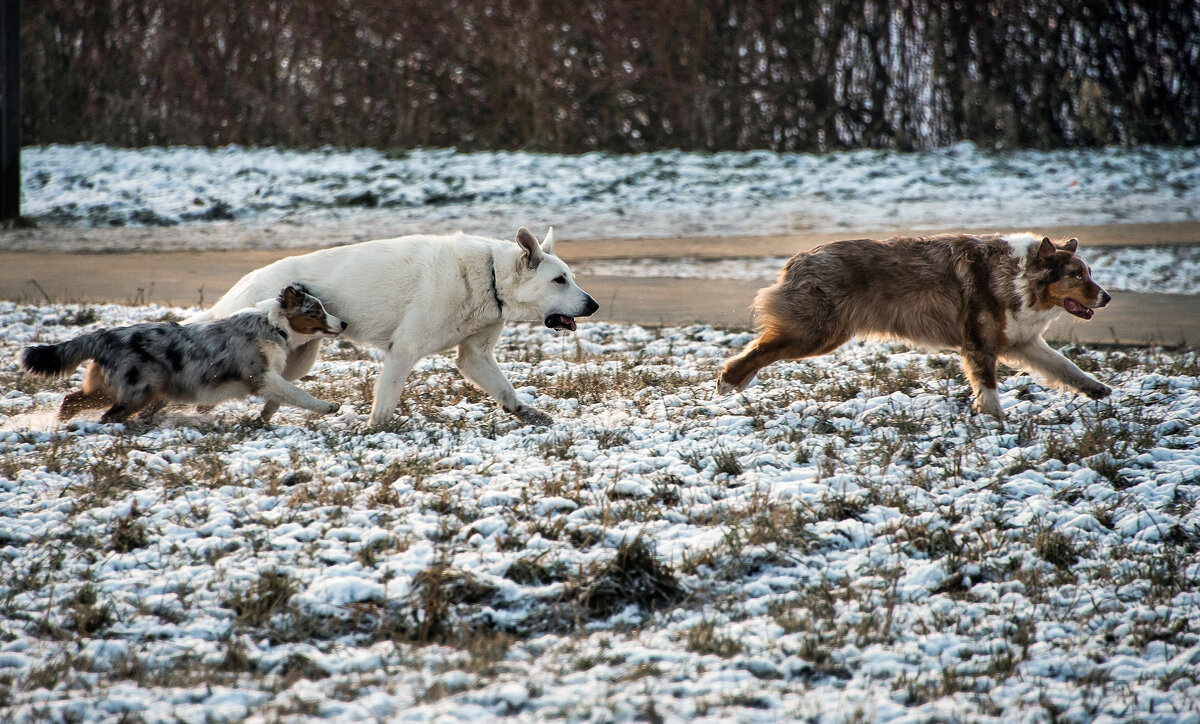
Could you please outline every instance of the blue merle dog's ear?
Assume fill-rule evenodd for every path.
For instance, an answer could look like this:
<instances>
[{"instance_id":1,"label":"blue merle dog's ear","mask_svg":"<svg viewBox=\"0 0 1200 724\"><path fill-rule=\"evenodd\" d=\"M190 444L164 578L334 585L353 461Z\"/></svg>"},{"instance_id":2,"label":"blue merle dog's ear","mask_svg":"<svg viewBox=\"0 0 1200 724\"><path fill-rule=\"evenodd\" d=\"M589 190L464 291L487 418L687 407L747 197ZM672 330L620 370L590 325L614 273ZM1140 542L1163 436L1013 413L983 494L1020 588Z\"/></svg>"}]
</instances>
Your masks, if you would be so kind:
<instances>
[{"instance_id":1,"label":"blue merle dog's ear","mask_svg":"<svg viewBox=\"0 0 1200 724\"><path fill-rule=\"evenodd\" d=\"M291 284L283 289L278 298L281 305L285 308L295 308L302 305L308 293L303 284Z\"/></svg>"},{"instance_id":2,"label":"blue merle dog's ear","mask_svg":"<svg viewBox=\"0 0 1200 724\"><path fill-rule=\"evenodd\" d=\"M1060 248L1065 251L1069 252L1073 254L1077 251L1078 247L1078 240L1075 238L1071 238L1061 245Z\"/></svg>"}]
</instances>

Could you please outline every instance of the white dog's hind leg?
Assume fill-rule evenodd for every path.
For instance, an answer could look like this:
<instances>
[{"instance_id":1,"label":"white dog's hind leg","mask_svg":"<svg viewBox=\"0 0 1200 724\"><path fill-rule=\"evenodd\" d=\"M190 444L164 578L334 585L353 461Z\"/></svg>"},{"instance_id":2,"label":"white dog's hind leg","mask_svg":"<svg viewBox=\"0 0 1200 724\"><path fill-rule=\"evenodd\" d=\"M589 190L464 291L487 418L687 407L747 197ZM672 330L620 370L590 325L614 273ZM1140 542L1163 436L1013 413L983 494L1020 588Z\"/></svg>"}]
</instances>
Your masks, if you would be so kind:
<instances>
[{"instance_id":1,"label":"white dog's hind leg","mask_svg":"<svg viewBox=\"0 0 1200 724\"><path fill-rule=\"evenodd\" d=\"M337 403L328 402L315 398L274 372L266 372L263 377L262 383L257 392L269 401L276 403L276 408L280 403L305 409L322 414L327 414L337 411L341 406Z\"/></svg>"},{"instance_id":2,"label":"white dog's hind leg","mask_svg":"<svg viewBox=\"0 0 1200 724\"><path fill-rule=\"evenodd\" d=\"M502 328L501 323L489 327L464 340L459 344L456 365L465 378L480 387L497 401L504 410L518 417L523 423L531 425L549 425L553 423L553 417L522 403L518 397L515 389L505 376L495 358L494 349Z\"/></svg>"},{"instance_id":3,"label":"white dog's hind leg","mask_svg":"<svg viewBox=\"0 0 1200 724\"><path fill-rule=\"evenodd\" d=\"M1037 372L1052 384L1064 385L1074 389L1094 399L1100 399L1111 394L1111 388L1086 373L1064 356L1049 346L1044 339L1038 337L1028 343L1008 350L1005 355L1007 361L1011 360L1016 367Z\"/></svg>"},{"instance_id":4,"label":"white dog's hind leg","mask_svg":"<svg viewBox=\"0 0 1200 724\"><path fill-rule=\"evenodd\" d=\"M313 339L289 351L285 366L281 374L285 380L292 381L299 379L309 372L316 362L321 346L321 339ZM266 423L278 409L279 403L269 400L264 405L259 418Z\"/></svg>"}]
</instances>

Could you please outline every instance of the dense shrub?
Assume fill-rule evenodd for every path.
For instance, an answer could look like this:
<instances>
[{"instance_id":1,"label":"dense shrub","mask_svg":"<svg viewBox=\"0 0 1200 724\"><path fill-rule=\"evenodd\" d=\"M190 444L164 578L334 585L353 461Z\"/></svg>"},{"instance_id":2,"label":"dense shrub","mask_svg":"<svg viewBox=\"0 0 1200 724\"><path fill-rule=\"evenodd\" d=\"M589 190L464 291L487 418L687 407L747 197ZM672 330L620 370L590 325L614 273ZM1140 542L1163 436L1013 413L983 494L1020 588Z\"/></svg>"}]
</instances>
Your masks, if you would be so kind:
<instances>
[{"instance_id":1,"label":"dense shrub","mask_svg":"<svg viewBox=\"0 0 1200 724\"><path fill-rule=\"evenodd\" d=\"M316 146L523 148L568 152L667 148L813 150L847 147L921 148L964 140L1039 147L1134 143L1192 144L1200 141L1200 5L1179 0L1078 3L1030 0L949 3L932 0L819 0L739 2L628 0L517 3L488 0L336 0L201 3L185 0L43 0L25 6L23 35L24 129L26 143L95 141L118 145L235 143Z\"/></svg>"}]
</instances>

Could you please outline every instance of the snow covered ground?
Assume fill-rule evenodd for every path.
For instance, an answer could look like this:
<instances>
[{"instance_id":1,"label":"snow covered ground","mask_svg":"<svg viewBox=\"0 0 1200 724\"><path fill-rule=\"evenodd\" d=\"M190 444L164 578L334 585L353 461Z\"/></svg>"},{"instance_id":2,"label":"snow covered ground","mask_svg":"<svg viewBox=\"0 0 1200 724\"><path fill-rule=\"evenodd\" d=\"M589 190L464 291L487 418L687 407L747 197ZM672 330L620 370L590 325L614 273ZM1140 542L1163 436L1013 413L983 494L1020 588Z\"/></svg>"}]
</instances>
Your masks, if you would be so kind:
<instances>
[{"instance_id":1,"label":"snow covered ground","mask_svg":"<svg viewBox=\"0 0 1200 724\"><path fill-rule=\"evenodd\" d=\"M23 212L46 226L170 225L229 219L250 224L287 223L337 226L370 218L399 234L460 229L507 238L515 225L556 225L564 238L628 238L775 234L814 229L972 228L1181 221L1200 219L1200 148L1137 147L1063 151L988 151L966 143L926 152L851 151L824 154L659 152L633 155L589 154L572 156L516 152L459 153L452 150L420 150L389 154L369 150L300 152L230 147L213 150L187 147L127 149L90 145L28 147L22 150Z\"/></svg>"},{"instance_id":2,"label":"snow covered ground","mask_svg":"<svg viewBox=\"0 0 1200 724\"><path fill-rule=\"evenodd\" d=\"M1019 151L991 152L963 144L921 153L859 151L822 154L660 152L634 155L589 154L570 156L517 152L459 153L452 150L419 150L388 155L373 150L300 152L232 147L123 149L89 145L29 147L22 150L23 212L42 224L56 226L170 226L218 222L235 225L226 232L172 237L172 249L235 248L251 243L278 246L313 244L311 234L288 234L289 228L325 229L345 240L409 233L464 230L508 239L517 225L555 224L559 238L594 238L761 235L816 229L852 232L894 228L1027 227L1195 220L1200 206L1200 149L1116 148L1062 152ZM1084 253L1102 284L1117 290L1200 294L1200 249L1187 246L1088 249L1084 238ZM577 270L602 275L774 279L785 258L741 260L614 260L587 264ZM71 236L54 244L65 251L117 251L146 242L134 234L93 249ZM45 249L46 238L0 237L0 247ZM237 232L267 225L284 229L263 241Z\"/></svg>"},{"instance_id":3,"label":"snow covered ground","mask_svg":"<svg viewBox=\"0 0 1200 724\"><path fill-rule=\"evenodd\" d=\"M1153 292L1181 294L1200 294L1200 246L1177 245L1157 247L1111 247L1081 248L1079 253L1091 266L1094 279L1109 291ZM735 279L773 281L783 268L788 257L758 257L746 259L630 259L595 261L576 265L577 273L596 275L634 277L662 277L708 279Z\"/></svg>"},{"instance_id":4,"label":"snow covered ground","mask_svg":"<svg viewBox=\"0 0 1200 724\"><path fill-rule=\"evenodd\" d=\"M423 360L409 382L403 414L383 433L363 430L378 358L344 343L332 347L304 386L318 396L345 401L342 413L325 418L285 409L270 428L253 424L251 403L222 404L209 416L170 411L158 424L54 426L53 409L74 381L46 381L17 373L14 352L26 343L62 340L97 326L185 316L186 310L151 307L0 305L0 313L0 618L0 701L13 721L483 720L487 719L923 721L933 720L1198 721L1200 706L1200 360L1194 349L1065 350L1115 389L1099 404L1011 375L1001 385L1007 425L972 415L956 356L856 342L825 358L773 366L745 395L711 398L720 361L750 337L701 326L660 330L587 323L573 336L519 326L502 339L501 363L523 394L558 420L550 429L522 428L461 379L446 355Z\"/></svg>"}]
</instances>

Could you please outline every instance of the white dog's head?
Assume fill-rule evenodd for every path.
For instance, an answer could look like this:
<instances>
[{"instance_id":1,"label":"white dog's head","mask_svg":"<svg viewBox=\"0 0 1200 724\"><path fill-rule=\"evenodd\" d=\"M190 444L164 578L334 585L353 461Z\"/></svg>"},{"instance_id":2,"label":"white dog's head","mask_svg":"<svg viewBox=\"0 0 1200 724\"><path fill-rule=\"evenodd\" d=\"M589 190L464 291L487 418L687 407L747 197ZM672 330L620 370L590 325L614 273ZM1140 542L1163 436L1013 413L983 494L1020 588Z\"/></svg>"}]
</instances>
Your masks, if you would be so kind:
<instances>
[{"instance_id":1,"label":"white dog's head","mask_svg":"<svg viewBox=\"0 0 1200 724\"><path fill-rule=\"evenodd\" d=\"M505 304L512 309L504 315L516 319L541 319L548 328L576 330L575 318L590 316L598 309L598 305L592 297L578 287L568 266L554 254L553 228L549 229L544 240L540 243L528 229L520 228L515 239L521 250L512 278L497 281L504 286L502 297Z\"/></svg>"}]
</instances>

